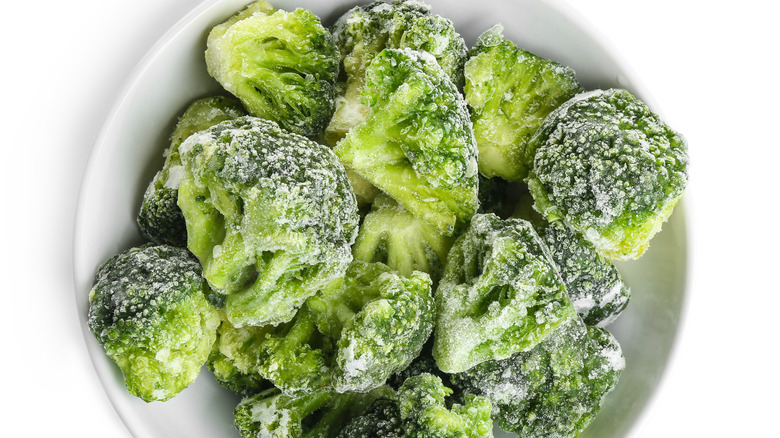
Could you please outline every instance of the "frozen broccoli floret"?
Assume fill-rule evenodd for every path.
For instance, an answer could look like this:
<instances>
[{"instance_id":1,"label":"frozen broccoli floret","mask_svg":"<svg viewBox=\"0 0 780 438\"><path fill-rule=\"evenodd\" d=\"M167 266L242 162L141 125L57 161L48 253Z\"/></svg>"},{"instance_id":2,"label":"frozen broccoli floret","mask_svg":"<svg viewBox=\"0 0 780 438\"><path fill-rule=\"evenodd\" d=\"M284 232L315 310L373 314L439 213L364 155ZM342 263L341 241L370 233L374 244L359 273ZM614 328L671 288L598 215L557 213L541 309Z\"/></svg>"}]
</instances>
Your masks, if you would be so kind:
<instances>
[{"instance_id":1,"label":"frozen broccoli floret","mask_svg":"<svg viewBox=\"0 0 780 438\"><path fill-rule=\"evenodd\" d=\"M330 149L298 135L284 131L271 121L247 116L220 124L191 136L180 147L183 168L178 201L186 220L189 249L197 256L204 268L204 276L216 291L227 295L224 309L228 319L234 326L253 325L274 325L289 321L306 299L332 280L341 276L351 260L350 247L357 233L358 217L356 203L343 167Z\"/></svg>"},{"instance_id":2,"label":"frozen broccoli floret","mask_svg":"<svg viewBox=\"0 0 780 438\"><path fill-rule=\"evenodd\" d=\"M270 387L271 383L260 375L257 364L263 342L266 336L271 330L271 326L261 327L248 326L241 328L235 328L224 317L217 331L217 339L212 348L207 364L218 382L226 388L245 396L250 396Z\"/></svg>"},{"instance_id":3,"label":"frozen broccoli floret","mask_svg":"<svg viewBox=\"0 0 780 438\"><path fill-rule=\"evenodd\" d=\"M451 410L447 408L445 398L451 394L452 390L444 386L440 378L429 374L420 374L406 380L399 390L397 395L400 415L404 430L404 436L411 438L478 438L493 437L493 421L491 417L491 402L486 398L469 394L465 395L465 405L453 404Z\"/></svg>"},{"instance_id":4,"label":"frozen broccoli floret","mask_svg":"<svg viewBox=\"0 0 780 438\"><path fill-rule=\"evenodd\" d=\"M175 396L196 379L210 352L220 320L218 313L206 300L204 294L209 287L201 276L201 267L185 249L171 246L149 244L131 249L111 258L99 268L94 286L90 293L88 326L107 354L122 370L128 391L146 401L165 401Z\"/></svg>"},{"instance_id":5,"label":"frozen broccoli floret","mask_svg":"<svg viewBox=\"0 0 780 438\"><path fill-rule=\"evenodd\" d=\"M463 67L467 54L466 43L455 30L451 21L431 13L430 6L415 0L403 0L390 2L379 1L366 5L354 7L342 16L333 27L333 36L339 51L344 73L340 80L345 81L336 100L336 111L326 131L326 137L331 144L337 142L352 128L364 120L370 110L360 100L361 91L365 83L366 70L374 57L386 48L402 49L406 48L431 54L456 86L461 87L463 82Z\"/></svg>"},{"instance_id":6,"label":"frozen broccoli floret","mask_svg":"<svg viewBox=\"0 0 780 438\"><path fill-rule=\"evenodd\" d=\"M688 155L685 140L670 128L642 102L625 90L611 89L583 93L573 98L549 115L528 146L526 161L531 166L527 181L534 200L535 208L550 221L563 220L595 246L597 251L607 259L637 259L647 248L650 240L669 216L683 193L687 180Z\"/></svg>"},{"instance_id":7,"label":"frozen broccoli floret","mask_svg":"<svg viewBox=\"0 0 780 438\"><path fill-rule=\"evenodd\" d=\"M226 120L234 119L246 115L240 103L233 99L220 96L216 96L193 101L180 118L172 134L170 146L165 152L166 159L162 169L158 171L144 193L142 204L136 220L144 237L155 243L186 247L187 239L185 221L180 209L177 204L178 188L182 170L178 147L185 139L194 133Z\"/></svg>"},{"instance_id":8,"label":"frozen broccoli floret","mask_svg":"<svg viewBox=\"0 0 780 438\"><path fill-rule=\"evenodd\" d=\"M510 41L503 39L503 26L497 25L480 36L465 66L466 83L464 89L466 101L471 109L475 135L479 151L479 171L488 178L497 176L510 181L522 181L528 170L524 162L526 145L548 114L582 90L572 69L519 48Z\"/></svg>"},{"instance_id":9,"label":"frozen broccoli floret","mask_svg":"<svg viewBox=\"0 0 780 438\"><path fill-rule=\"evenodd\" d=\"M392 397L392 390L382 387L367 393L358 393L340 394L323 390L298 397L292 397L281 393L275 389L268 390L241 401L234 411L234 423L242 438L322 438L335 437L349 420L360 415L378 398Z\"/></svg>"},{"instance_id":10,"label":"frozen broccoli floret","mask_svg":"<svg viewBox=\"0 0 780 438\"><path fill-rule=\"evenodd\" d=\"M452 236L444 236L426 222L413 216L389 196L382 194L373 202L372 209L364 218L353 248L353 259L368 262L380 262L408 277L416 270L429 274L435 283L440 278L446 256L454 240Z\"/></svg>"},{"instance_id":11,"label":"frozen broccoli floret","mask_svg":"<svg viewBox=\"0 0 780 438\"><path fill-rule=\"evenodd\" d=\"M556 221L546 226L537 229L540 236L550 250L551 255L558 267L570 298L575 308L586 324L591 325L605 326L612 322L627 306L631 292L624 283L620 274L614 264L598 254L592 244L578 235L560 221Z\"/></svg>"},{"instance_id":12,"label":"frozen broccoli floret","mask_svg":"<svg viewBox=\"0 0 780 438\"><path fill-rule=\"evenodd\" d=\"M339 68L339 55L330 33L313 13L302 8L291 12L276 10L266 1L262 0L251 4L247 8L212 30L207 40L206 61L209 73L228 91L240 99L251 115L276 121L287 130L307 136L319 135L328 123L333 112L335 95L335 83Z\"/></svg>"},{"instance_id":13,"label":"frozen broccoli floret","mask_svg":"<svg viewBox=\"0 0 780 438\"><path fill-rule=\"evenodd\" d=\"M453 383L466 392L480 395L489 399L493 406L493 415L502 429L530 438L567 438L576 436L585 429L598 412L605 396L616 385L625 363L619 344L606 330L595 327L586 327L579 318L573 318L532 350L524 352L503 360L485 362L466 371L452 376Z\"/></svg>"},{"instance_id":14,"label":"frozen broccoli floret","mask_svg":"<svg viewBox=\"0 0 780 438\"><path fill-rule=\"evenodd\" d=\"M372 109L367 118L347 134L334 150L344 164L393 198L413 215L430 223L442 234L451 235L468 221L478 208L477 191L476 146L467 109L461 95L430 54L408 50L386 49L374 58L367 70L362 99Z\"/></svg>"},{"instance_id":15,"label":"frozen broccoli floret","mask_svg":"<svg viewBox=\"0 0 780 438\"><path fill-rule=\"evenodd\" d=\"M466 232L455 242L448 256L443 276L436 291L437 314L433 354L440 370L450 373L461 372L487 360L505 358L521 351L527 351L543 340L560 325L576 313L568 297L562 280L545 244L541 240L530 223L519 219L502 220L492 214L475 216Z\"/></svg>"},{"instance_id":16,"label":"frozen broccoli floret","mask_svg":"<svg viewBox=\"0 0 780 438\"><path fill-rule=\"evenodd\" d=\"M384 398L378 399L361 415L352 419L339 434L336 438L405 438L404 430L401 419L398 405L395 400Z\"/></svg>"},{"instance_id":17,"label":"frozen broccoli floret","mask_svg":"<svg viewBox=\"0 0 780 438\"><path fill-rule=\"evenodd\" d=\"M390 375L405 368L416 357L433 330L435 308L431 292L431 279L426 273L415 272L406 278L381 263L368 263L355 261L349 267L343 279L336 281L321 293L309 299L307 304L316 315L318 326L321 332L337 340L337 350L332 384L337 392L356 391L365 391L382 385Z\"/></svg>"}]
</instances>

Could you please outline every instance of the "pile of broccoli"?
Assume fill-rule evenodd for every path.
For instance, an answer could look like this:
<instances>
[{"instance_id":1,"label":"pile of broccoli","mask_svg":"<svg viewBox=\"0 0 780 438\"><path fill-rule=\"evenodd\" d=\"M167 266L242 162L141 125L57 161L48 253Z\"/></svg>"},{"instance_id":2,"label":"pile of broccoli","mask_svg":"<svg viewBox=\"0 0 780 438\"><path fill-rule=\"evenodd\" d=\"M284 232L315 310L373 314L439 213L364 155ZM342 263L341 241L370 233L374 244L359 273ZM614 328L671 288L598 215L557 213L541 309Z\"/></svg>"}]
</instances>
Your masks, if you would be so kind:
<instances>
[{"instance_id":1,"label":"pile of broccoli","mask_svg":"<svg viewBox=\"0 0 780 438\"><path fill-rule=\"evenodd\" d=\"M504 38L500 25L486 31L470 51L451 23L418 0L379 1L349 10L328 30L310 10L281 11L259 0L210 30L205 54L208 71L231 95L195 99L179 118L165 154L165 162L145 191L137 218L141 233L149 242L116 255L100 266L90 295L89 328L123 374L129 392L148 402L169 400L195 380L204 364L219 384L244 398L235 409L235 425L241 437L438 438L493 437L494 425L523 437L575 437L589 425L626 366L619 343L605 328L628 306L630 292L612 261L639 257L679 200L687 183L686 141L625 89L583 91L571 69L526 51Z\"/></svg>"}]
</instances>

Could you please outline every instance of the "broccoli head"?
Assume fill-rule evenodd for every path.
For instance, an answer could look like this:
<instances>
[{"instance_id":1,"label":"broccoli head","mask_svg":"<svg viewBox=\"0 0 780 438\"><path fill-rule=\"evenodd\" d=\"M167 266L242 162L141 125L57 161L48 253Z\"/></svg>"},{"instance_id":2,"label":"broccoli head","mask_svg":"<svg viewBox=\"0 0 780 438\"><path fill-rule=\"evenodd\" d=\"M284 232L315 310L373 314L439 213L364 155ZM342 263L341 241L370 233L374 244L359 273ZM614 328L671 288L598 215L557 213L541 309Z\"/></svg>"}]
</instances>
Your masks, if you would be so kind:
<instances>
[{"instance_id":1,"label":"broccoli head","mask_svg":"<svg viewBox=\"0 0 780 438\"><path fill-rule=\"evenodd\" d=\"M440 378L433 375L424 373L407 379L398 391L397 397L400 415L404 429L404 437L415 438L480 438L493 437L493 421L491 417L491 403L487 398L470 394L465 395L465 405L453 404L449 410L444 399L452 393L452 389L445 387Z\"/></svg>"},{"instance_id":2,"label":"broccoli head","mask_svg":"<svg viewBox=\"0 0 780 438\"><path fill-rule=\"evenodd\" d=\"M502 220L491 214L475 216L466 232L455 242L448 256L443 275L436 292L437 312L433 354L440 370L450 373L461 372L487 360L505 358L521 351L527 351L543 340L560 325L576 313L568 297L562 280L545 244L541 240L529 222L518 219Z\"/></svg>"},{"instance_id":3,"label":"broccoli head","mask_svg":"<svg viewBox=\"0 0 780 438\"><path fill-rule=\"evenodd\" d=\"M175 396L196 379L208 356L215 339L219 318L218 312L206 301L204 294L208 287L201 275L201 267L185 249L171 246L149 244L131 249L111 258L99 268L94 286L90 293L88 326L108 355L122 370L128 391L146 401L165 401Z\"/></svg>"},{"instance_id":4,"label":"broccoli head","mask_svg":"<svg viewBox=\"0 0 780 438\"><path fill-rule=\"evenodd\" d=\"M528 144L526 162L531 166L527 180L535 208L550 221L562 220L594 245L599 254L608 259L636 259L646 250L653 235L658 232L681 197L687 182L688 155L685 140L670 128L642 102L625 90L611 89L579 94L551 113Z\"/></svg>"},{"instance_id":5,"label":"broccoli head","mask_svg":"<svg viewBox=\"0 0 780 438\"><path fill-rule=\"evenodd\" d=\"M386 49L374 58L367 70L362 99L371 109L368 117L337 144L334 150L343 163L393 198L413 215L426 221L442 234L451 235L465 224L478 208L477 192L476 147L467 108L460 93L430 54L408 50Z\"/></svg>"},{"instance_id":6,"label":"broccoli head","mask_svg":"<svg viewBox=\"0 0 780 438\"><path fill-rule=\"evenodd\" d=\"M353 259L368 262L380 262L408 277L416 270L429 274L435 283L440 278L446 256L454 240L452 236L444 236L426 222L413 216L389 196L382 194L372 203L372 210L364 218L353 248Z\"/></svg>"},{"instance_id":7,"label":"broccoli head","mask_svg":"<svg viewBox=\"0 0 780 438\"><path fill-rule=\"evenodd\" d=\"M187 239L185 221L180 209L177 204L178 188L182 170L178 147L185 139L194 133L226 120L230 120L246 115L240 103L234 99L220 96L216 96L193 101L180 118L172 134L170 147L165 151L166 159L162 169L158 171L144 193L142 204L137 217L137 222L144 237L155 243L186 247Z\"/></svg>"},{"instance_id":8,"label":"broccoli head","mask_svg":"<svg viewBox=\"0 0 780 438\"><path fill-rule=\"evenodd\" d=\"M234 423L242 438L257 438L261 437L276 438L320 438L335 437L351 419L360 415L377 399L392 397L392 390L382 387L366 393L356 393L340 394L323 390L296 397L283 394L276 389L270 389L241 401L234 411Z\"/></svg>"},{"instance_id":9,"label":"broccoli head","mask_svg":"<svg viewBox=\"0 0 780 438\"><path fill-rule=\"evenodd\" d=\"M183 171L177 200L186 220L189 249L197 256L204 268L203 275L216 291L227 295L224 309L231 325L274 325L289 321L306 299L332 280L341 276L351 260L350 245L354 242L358 223L357 205L344 169L330 149L298 135L284 131L271 121L247 116L220 124L191 136L180 147Z\"/></svg>"},{"instance_id":10,"label":"broccoli head","mask_svg":"<svg viewBox=\"0 0 780 438\"><path fill-rule=\"evenodd\" d=\"M338 438L405 438L404 430L397 401L386 398L379 398L360 416L352 418L350 422L344 427L337 437Z\"/></svg>"},{"instance_id":11,"label":"broccoli head","mask_svg":"<svg viewBox=\"0 0 780 438\"><path fill-rule=\"evenodd\" d=\"M397 0L392 2L377 1L368 5L356 6L340 17L333 27L334 40L338 48L345 75L332 120L326 130L326 139L332 143L342 138L350 129L364 120L370 110L360 100L360 94L365 82L366 71L373 58L386 48L402 49L406 48L431 54L456 86L461 87L463 82L463 67L467 54L466 43L455 30L451 21L431 13L430 5L414 0Z\"/></svg>"},{"instance_id":12,"label":"broccoli head","mask_svg":"<svg viewBox=\"0 0 780 438\"><path fill-rule=\"evenodd\" d=\"M270 330L270 326L261 327L249 326L238 328L233 326L223 317L222 322L217 331L217 338L208 359L207 365L217 381L224 387L244 396L254 395L271 386L270 382L263 378L258 371L257 362L262 344Z\"/></svg>"},{"instance_id":13,"label":"broccoli head","mask_svg":"<svg viewBox=\"0 0 780 438\"><path fill-rule=\"evenodd\" d=\"M464 88L465 98L472 111L472 118L476 140L479 150L479 171L488 178L497 176L510 181L522 181L528 170L524 162L526 145L549 113L582 90L572 69L518 48L513 42L503 39L503 26L497 25L480 36L465 66L466 83Z\"/></svg>"},{"instance_id":14,"label":"broccoli head","mask_svg":"<svg viewBox=\"0 0 780 438\"><path fill-rule=\"evenodd\" d=\"M407 367L418 354L433 330L434 304L431 294L431 280L427 274L415 272L406 278L383 264L355 261L349 267L343 279L335 281L328 289L308 300L307 304L316 315L318 326L321 332L337 340L337 350L332 385L338 392L363 391L382 385L390 375Z\"/></svg>"},{"instance_id":15,"label":"broccoli head","mask_svg":"<svg viewBox=\"0 0 780 438\"><path fill-rule=\"evenodd\" d=\"M492 402L494 417L502 429L530 438L571 438L583 431L596 415L606 394L616 385L625 363L619 344L606 330L595 327L588 327L578 318L572 318L541 343L533 349L502 360L484 362L466 371L452 376L453 383L465 392L484 396Z\"/></svg>"},{"instance_id":16,"label":"broccoli head","mask_svg":"<svg viewBox=\"0 0 780 438\"><path fill-rule=\"evenodd\" d=\"M247 8L212 30L207 39L206 61L209 73L228 91L240 99L251 115L276 121L286 129L302 135L315 136L321 133L329 121L333 111L335 94L335 83L339 68L338 51L328 30L323 27L318 17L308 10L300 9L290 12L276 10L266 1L262 0L251 4Z\"/></svg>"}]
</instances>

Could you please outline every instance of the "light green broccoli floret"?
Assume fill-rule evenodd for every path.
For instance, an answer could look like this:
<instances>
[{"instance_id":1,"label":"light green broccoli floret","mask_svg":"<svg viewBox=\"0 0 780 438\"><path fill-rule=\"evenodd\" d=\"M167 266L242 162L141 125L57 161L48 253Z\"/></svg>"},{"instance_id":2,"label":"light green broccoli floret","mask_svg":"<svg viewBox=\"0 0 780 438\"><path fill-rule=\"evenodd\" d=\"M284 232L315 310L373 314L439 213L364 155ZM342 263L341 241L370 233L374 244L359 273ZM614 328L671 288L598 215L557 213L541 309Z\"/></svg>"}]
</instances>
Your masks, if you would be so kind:
<instances>
[{"instance_id":1,"label":"light green broccoli floret","mask_svg":"<svg viewBox=\"0 0 780 438\"><path fill-rule=\"evenodd\" d=\"M200 264L184 249L171 246L147 244L124 252L111 258L99 268L94 286L90 293L88 326L107 354L122 370L128 391L146 401L165 401L175 396L195 380L209 355L220 319L218 313L206 300L204 294L209 287L202 278Z\"/></svg>"},{"instance_id":2,"label":"light green broccoli floret","mask_svg":"<svg viewBox=\"0 0 780 438\"><path fill-rule=\"evenodd\" d=\"M562 220L594 245L597 251L607 259L637 259L646 249L652 236L658 232L682 195L687 181L688 154L685 140L670 128L642 102L625 90L612 89L583 93L573 98L549 115L528 146L526 161L531 169L527 179L535 208L551 222Z\"/></svg>"},{"instance_id":3,"label":"light green broccoli floret","mask_svg":"<svg viewBox=\"0 0 780 438\"><path fill-rule=\"evenodd\" d=\"M454 240L452 236L444 236L426 222L413 216L405 209L388 196L383 194L374 201L371 211L364 218L353 248L353 259L368 262L380 262L408 277L416 270L429 274L435 283L440 278L446 256Z\"/></svg>"},{"instance_id":4,"label":"light green broccoli floret","mask_svg":"<svg viewBox=\"0 0 780 438\"><path fill-rule=\"evenodd\" d=\"M137 219L138 224L143 235L152 242L182 247L186 247L187 239L185 221L180 209L177 204L178 188L182 170L178 147L185 139L194 133L226 120L230 120L246 115L240 103L233 99L220 96L216 96L193 101L180 118L172 134L170 146L165 152L166 159L162 169L158 171L144 193L142 204Z\"/></svg>"},{"instance_id":5,"label":"light green broccoli floret","mask_svg":"<svg viewBox=\"0 0 780 438\"><path fill-rule=\"evenodd\" d=\"M307 304L315 314L321 332L337 340L337 349L332 384L337 392L364 391L382 385L390 375L407 367L420 351L433 330L435 308L431 292L431 279L426 273L416 272L407 277L393 271L384 264L355 261L350 266L344 278L336 281L321 293L309 299Z\"/></svg>"},{"instance_id":6,"label":"light green broccoli floret","mask_svg":"<svg viewBox=\"0 0 780 438\"><path fill-rule=\"evenodd\" d=\"M241 401L234 411L234 423L242 438L334 438L351 419L360 415L378 398L392 398L393 394L392 390L382 387L367 393L356 393L340 394L323 390L318 391L298 397L292 397L284 394L275 389L268 390Z\"/></svg>"},{"instance_id":7,"label":"light green broccoli floret","mask_svg":"<svg viewBox=\"0 0 780 438\"><path fill-rule=\"evenodd\" d=\"M480 438L493 437L493 421L491 417L491 402L486 398L469 394L465 395L465 405L455 404L448 410L445 398L451 394L452 390L444 386L440 378L429 374L421 374L407 379L398 391L397 397L400 415L404 430L404 437L413 438Z\"/></svg>"},{"instance_id":8,"label":"light green broccoli floret","mask_svg":"<svg viewBox=\"0 0 780 438\"><path fill-rule=\"evenodd\" d=\"M213 346L207 362L208 368L214 375L216 380L224 387L245 396L250 396L270 387L271 383L260 375L257 364L263 342L272 328L271 326L261 327L248 326L240 328L233 327L223 316L222 322L217 331L217 339Z\"/></svg>"},{"instance_id":9,"label":"light green broccoli floret","mask_svg":"<svg viewBox=\"0 0 780 438\"><path fill-rule=\"evenodd\" d=\"M367 5L356 6L341 16L332 29L335 42L338 48L343 68L339 95L336 100L336 108L332 119L326 130L326 139L331 143L338 141L352 128L364 120L370 109L360 101L360 95L365 82L366 71L373 58L386 48L407 49L430 53L456 86L461 87L463 82L463 67L467 54L466 43L455 30L451 21L431 13L430 5L414 0L399 0L391 2L377 1Z\"/></svg>"},{"instance_id":10,"label":"light green broccoli floret","mask_svg":"<svg viewBox=\"0 0 780 438\"><path fill-rule=\"evenodd\" d=\"M442 234L451 235L465 224L478 208L477 192L476 147L466 106L461 95L433 57L426 53L407 50L386 49L374 58L367 70L362 99L371 108L371 112L363 122L350 131L334 150L343 163L394 199L412 214L431 224Z\"/></svg>"},{"instance_id":11,"label":"light green broccoli floret","mask_svg":"<svg viewBox=\"0 0 780 438\"><path fill-rule=\"evenodd\" d=\"M595 327L586 327L579 318L572 318L541 343L533 349L502 360L484 362L466 371L452 376L453 383L465 392L480 395L489 399L493 405L493 415L502 429L530 438L570 438L576 436L585 429L598 412L605 396L616 385L625 363L619 344L606 330Z\"/></svg>"},{"instance_id":12,"label":"light green broccoli floret","mask_svg":"<svg viewBox=\"0 0 780 438\"><path fill-rule=\"evenodd\" d=\"M466 101L471 109L475 135L479 151L479 171L488 178L497 176L510 181L522 181L528 170L524 162L526 145L549 113L582 90L572 69L519 48L513 42L503 39L503 26L497 25L480 36L465 66L466 83L464 89Z\"/></svg>"},{"instance_id":13,"label":"light green broccoli floret","mask_svg":"<svg viewBox=\"0 0 780 438\"><path fill-rule=\"evenodd\" d=\"M335 83L339 68L339 55L330 33L313 13L302 8L291 12L276 10L266 1L262 0L252 4L224 23L217 26L210 32L207 42L206 61L209 73L228 91L240 99L251 115L276 121L287 130L307 136L315 136L322 132L333 113L335 93Z\"/></svg>"},{"instance_id":14,"label":"light green broccoli floret","mask_svg":"<svg viewBox=\"0 0 780 438\"><path fill-rule=\"evenodd\" d=\"M461 372L487 360L505 358L521 351L527 351L543 340L560 325L576 313L568 297L560 275L545 245L528 222L518 219L502 220L491 214L474 216L470 226L454 244L448 256L443 276L436 291L437 315L433 353L439 368L448 373Z\"/></svg>"},{"instance_id":15,"label":"light green broccoli floret","mask_svg":"<svg viewBox=\"0 0 780 438\"><path fill-rule=\"evenodd\" d=\"M227 295L224 310L231 325L274 325L289 321L304 301L332 280L341 276L351 260L350 245L354 242L358 223L356 202L347 180L345 170L331 150L301 136L284 131L271 121L252 117L244 117L219 124L189 137L180 147L183 170L178 200L186 221L189 249L197 256L204 268L204 276L216 291Z\"/></svg>"}]
</instances>

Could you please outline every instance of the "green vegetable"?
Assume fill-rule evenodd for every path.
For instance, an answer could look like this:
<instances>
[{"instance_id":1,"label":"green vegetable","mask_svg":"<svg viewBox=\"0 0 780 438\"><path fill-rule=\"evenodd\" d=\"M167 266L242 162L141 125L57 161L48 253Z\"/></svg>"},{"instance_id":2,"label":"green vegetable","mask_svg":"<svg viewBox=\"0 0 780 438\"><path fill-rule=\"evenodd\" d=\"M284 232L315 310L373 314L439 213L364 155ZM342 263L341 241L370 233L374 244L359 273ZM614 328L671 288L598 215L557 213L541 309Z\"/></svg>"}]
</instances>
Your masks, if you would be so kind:
<instances>
[{"instance_id":1,"label":"green vegetable","mask_svg":"<svg viewBox=\"0 0 780 438\"><path fill-rule=\"evenodd\" d=\"M413 216L405 209L386 195L380 195L373 203L371 212L366 215L362 223L353 248L353 259L368 262L380 262L408 277L416 270L429 274L435 283L440 278L446 256L455 238L443 235L426 222Z\"/></svg>"},{"instance_id":2,"label":"green vegetable","mask_svg":"<svg viewBox=\"0 0 780 438\"><path fill-rule=\"evenodd\" d=\"M478 208L477 193L476 148L465 102L455 86L430 54L408 50L386 49L373 59L366 72L366 81L362 97L364 103L371 107L368 117L337 144L334 151L345 165L393 198L413 215L431 224L442 234L451 235L468 221Z\"/></svg>"},{"instance_id":3,"label":"green vegetable","mask_svg":"<svg viewBox=\"0 0 780 438\"><path fill-rule=\"evenodd\" d=\"M244 396L254 395L271 386L270 382L263 378L258 371L257 363L265 336L271 331L272 326L260 327L247 326L242 328L235 328L223 317L222 322L217 331L217 338L208 359L207 365L217 381L224 387Z\"/></svg>"},{"instance_id":4,"label":"green vegetable","mask_svg":"<svg viewBox=\"0 0 780 438\"><path fill-rule=\"evenodd\" d=\"M276 121L287 130L307 136L315 136L323 131L333 113L335 93L335 83L339 67L338 51L328 30L324 28L316 16L308 10L300 9L290 12L276 10L266 1L262 0L251 4L245 9L213 29L208 36L206 55L206 61L209 73L228 91L240 99L251 115Z\"/></svg>"},{"instance_id":5,"label":"green vegetable","mask_svg":"<svg viewBox=\"0 0 780 438\"><path fill-rule=\"evenodd\" d=\"M397 402L391 399L379 398L361 415L352 419L337 436L337 438L405 438L404 431Z\"/></svg>"},{"instance_id":6,"label":"green vegetable","mask_svg":"<svg viewBox=\"0 0 780 438\"><path fill-rule=\"evenodd\" d=\"M658 232L680 198L687 182L688 155L685 140L670 128L642 102L625 90L612 89L583 93L568 101L550 115L528 145L526 161L531 167L527 180L537 210L551 222L562 220L594 245L599 254L608 259L636 259L646 250L653 235Z\"/></svg>"},{"instance_id":7,"label":"green vegetable","mask_svg":"<svg viewBox=\"0 0 780 438\"><path fill-rule=\"evenodd\" d=\"M217 311L207 303L204 294L208 288L200 273L200 266L185 249L164 245L147 244L126 251L111 258L99 268L94 286L90 293L88 326L107 354L122 370L128 391L148 402L169 400L195 380L207 358L215 339L219 318Z\"/></svg>"},{"instance_id":8,"label":"green vegetable","mask_svg":"<svg viewBox=\"0 0 780 438\"><path fill-rule=\"evenodd\" d=\"M241 401L234 411L234 423L242 438L324 438L335 437L349 420L363 413L374 400L384 397L392 397L392 390L382 387L367 393L356 393L340 394L323 390L318 391L298 397L292 397L281 393L275 389L268 390Z\"/></svg>"},{"instance_id":9,"label":"green vegetable","mask_svg":"<svg viewBox=\"0 0 780 438\"><path fill-rule=\"evenodd\" d=\"M337 352L333 374L333 386L338 392L357 391L362 392L382 385L390 375L407 367L420 351L433 330L434 304L431 294L431 280L427 274L415 272L406 278L381 263L369 263L354 261L342 280L338 280L321 293L309 299L307 304L316 315L318 326L321 332L337 340Z\"/></svg>"},{"instance_id":10,"label":"green vegetable","mask_svg":"<svg viewBox=\"0 0 780 438\"><path fill-rule=\"evenodd\" d=\"M466 83L464 89L466 101L471 109L475 135L479 151L479 171L488 178L497 176L510 181L522 181L528 171L524 161L526 145L549 113L582 90L572 69L518 48L513 42L503 39L503 26L497 25L480 36L465 66Z\"/></svg>"},{"instance_id":11,"label":"green vegetable","mask_svg":"<svg viewBox=\"0 0 780 438\"><path fill-rule=\"evenodd\" d=\"M502 360L484 362L466 371L452 376L453 383L465 392L484 396L493 403L493 415L502 429L530 438L565 438L574 437L584 430L598 412L605 396L616 384L625 364L619 344L606 330L595 327L586 327L579 318L573 318L533 349Z\"/></svg>"},{"instance_id":12,"label":"green vegetable","mask_svg":"<svg viewBox=\"0 0 780 438\"><path fill-rule=\"evenodd\" d=\"M448 256L443 276L436 291L437 313L433 354L440 370L450 373L461 372L487 360L505 358L521 351L527 351L543 340L560 325L576 313L568 297L560 275L545 245L528 222L518 219L502 220L491 214L475 216L466 232L455 242Z\"/></svg>"},{"instance_id":13,"label":"green vegetable","mask_svg":"<svg viewBox=\"0 0 780 438\"><path fill-rule=\"evenodd\" d=\"M196 132L210 127L220 122L237 118L246 115L240 103L233 99L219 96L195 100L190 104L179 120L172 134L170 146L165 152L166 159L162 169L156 174L144 193L143 200L137 219L142 235L152 242L182 247L186 247L187 239L185 221L180 209L177 204L179 182L181 174L181 162L178 150L179 145L188 137Z\"/></svg>"},{"instance_id":14,"label":"green vegetable","mask_svg":"<svg viewBox=\"0 0 780 438\"><path fill-rule=\"evenodd\" d=\"M337 142L352 128L364 120L370 110L360 100L367 69L374 57L386 48L407 49L430 53L453 82L460 87L463 82L463 67L467 51L465 42L455 31L451 21L431 13L430 6L421 2L412 0L403 0L390 2L377 1L367 5L354 7L343 15L333 27L333 36L340 53L343 70L341 90L337 99L335 113L326 131L326 139L331 143Z\"/></svg>"},{"instance_id":15,"label":"green vegetable","mask_svg":"<svg viewBox=\"0 0 780 438\"><path fill-rule=\"evenodd\" d=\"M341 276L351 260L350 247L357 232L358 217L356 203L343 167L330 150L303 137L280 129L274 122L252 117L245 117L224 122L190 137L179 147L184 170L180 185L178 203L186 219L189 249L197 256L204 268L203 275L215 290L226 295L225 312L232 325L274 325L289 321L306 299L332 280Z\"/></svg>"}]
</instances>

